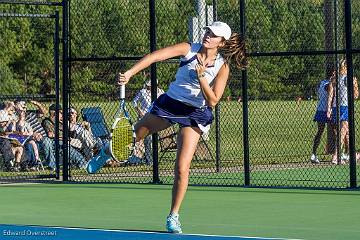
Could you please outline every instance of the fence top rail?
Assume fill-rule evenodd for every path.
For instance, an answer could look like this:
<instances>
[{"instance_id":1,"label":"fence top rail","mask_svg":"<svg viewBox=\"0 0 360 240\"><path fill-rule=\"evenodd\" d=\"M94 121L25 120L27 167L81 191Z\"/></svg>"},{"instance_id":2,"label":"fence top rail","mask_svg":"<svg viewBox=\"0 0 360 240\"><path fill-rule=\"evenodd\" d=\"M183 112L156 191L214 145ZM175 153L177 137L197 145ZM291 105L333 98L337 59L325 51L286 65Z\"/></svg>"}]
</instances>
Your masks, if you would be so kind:
<instances>
[{"instance_id":1,"label":"fence top rail","mask_svg":"<svg viewBox=\"0 0 360 240\"><path fill-rule=\"evenodd\" d=\"M1 13L0 11L0 17L11 17L28 18L54 18L57 16L54 14L27 14L11 13Z\"/></svg>"},{"instance_id":2,"label":"fence top rail","mask_svg":"<svg viewBox=\"0 0 360 240\"><path fill-rule=\"evenodd\" d=\"M26 5L38 5L55 6L62 6L62 2L46 2L42 1L32 2L23 1L13 0L0 0L0 4L9 4Z\"/></svg>"}]
</instances>

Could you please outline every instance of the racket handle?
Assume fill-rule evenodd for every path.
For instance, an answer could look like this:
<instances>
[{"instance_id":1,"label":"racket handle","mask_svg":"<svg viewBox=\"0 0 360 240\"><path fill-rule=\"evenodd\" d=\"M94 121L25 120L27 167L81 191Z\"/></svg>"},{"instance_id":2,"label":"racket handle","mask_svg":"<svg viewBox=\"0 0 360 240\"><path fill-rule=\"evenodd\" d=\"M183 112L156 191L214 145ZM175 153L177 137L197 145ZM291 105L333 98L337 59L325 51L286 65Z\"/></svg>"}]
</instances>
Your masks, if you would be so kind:
<instances>
[{"instance_id":1,"label":"racket handle","mask_svg":"<svg viewBox=\"0 0 360 240\"><path fill-rule=\"evenodd\" d=\"M125 99L125 85L120 85L120 99Z\"/></svg>"}]
</instances>

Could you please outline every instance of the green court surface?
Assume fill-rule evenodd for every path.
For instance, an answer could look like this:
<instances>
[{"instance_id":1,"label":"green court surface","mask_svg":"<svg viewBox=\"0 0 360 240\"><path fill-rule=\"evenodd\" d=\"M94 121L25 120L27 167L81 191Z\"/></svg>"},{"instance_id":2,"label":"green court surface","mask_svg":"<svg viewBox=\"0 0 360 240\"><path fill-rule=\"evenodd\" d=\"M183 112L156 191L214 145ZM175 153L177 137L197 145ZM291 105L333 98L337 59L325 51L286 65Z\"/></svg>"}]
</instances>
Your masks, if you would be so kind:
<instances>
[{"instance_id":1,"label":"green court surface","mask_svg":"<svg viewBox=\"0 0 360 240\"><path fill-rule=\"evenodd\" d=\"M262 237L267 238L314 239L360 239L360 191L339 190L335 191L321 190L263 189L224 187L190 187L181 210L181 218L184 233L191 234L203 234ZM0 224L34 225L72 227L150 231L164 231L165 218L168 213L171 194L171 186L164 185L90 184L25 184L23 185L0 185Z\"/></svg>"}]
</instances>

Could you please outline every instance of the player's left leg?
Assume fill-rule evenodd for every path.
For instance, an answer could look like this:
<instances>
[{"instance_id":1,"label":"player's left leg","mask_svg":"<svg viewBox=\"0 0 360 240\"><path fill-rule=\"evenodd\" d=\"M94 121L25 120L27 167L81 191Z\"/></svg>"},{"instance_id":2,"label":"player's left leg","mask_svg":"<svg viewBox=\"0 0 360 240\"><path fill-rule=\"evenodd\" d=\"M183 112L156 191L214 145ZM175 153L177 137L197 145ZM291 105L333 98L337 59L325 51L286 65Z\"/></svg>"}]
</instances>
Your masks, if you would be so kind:
<instances>
[{"instance_id":1,"label":"player's left leg","mask_svg":"<svg viewBox=\"0 0 360 240\"><path fill-rule=\"evenodd\" d=\"M173 187L172 192L172 201L171 206L170 213L167 219L166 227L168 232L176 233L180 233L182 232L178 214L188 186L189 176L190 167L191 161L195 152L197 144L199 140L201 132L199 128L193 127L184 127L180 129L177 140L178 147L174 173L175 175Z\"/></svg>"}]
</instances>

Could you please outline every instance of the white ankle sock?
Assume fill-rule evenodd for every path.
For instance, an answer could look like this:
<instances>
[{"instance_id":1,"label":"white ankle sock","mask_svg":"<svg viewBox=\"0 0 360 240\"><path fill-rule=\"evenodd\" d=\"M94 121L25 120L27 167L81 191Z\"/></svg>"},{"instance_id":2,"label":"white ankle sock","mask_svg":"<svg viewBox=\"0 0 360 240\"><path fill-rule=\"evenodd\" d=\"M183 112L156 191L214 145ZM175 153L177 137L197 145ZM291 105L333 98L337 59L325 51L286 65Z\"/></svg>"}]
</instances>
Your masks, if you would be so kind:
<instances>
[{"instance_id":1,"label":"white ankle sock","mask_svg":"<svg viewBox=\"0 0 360 240\"><path fill-rule=\"evenodd\" d=\"M173 213L171 213L168 215L174 218L178 218L179 216L179 214L177 213L171 212Z\"/></svg>"}]
</instances>

